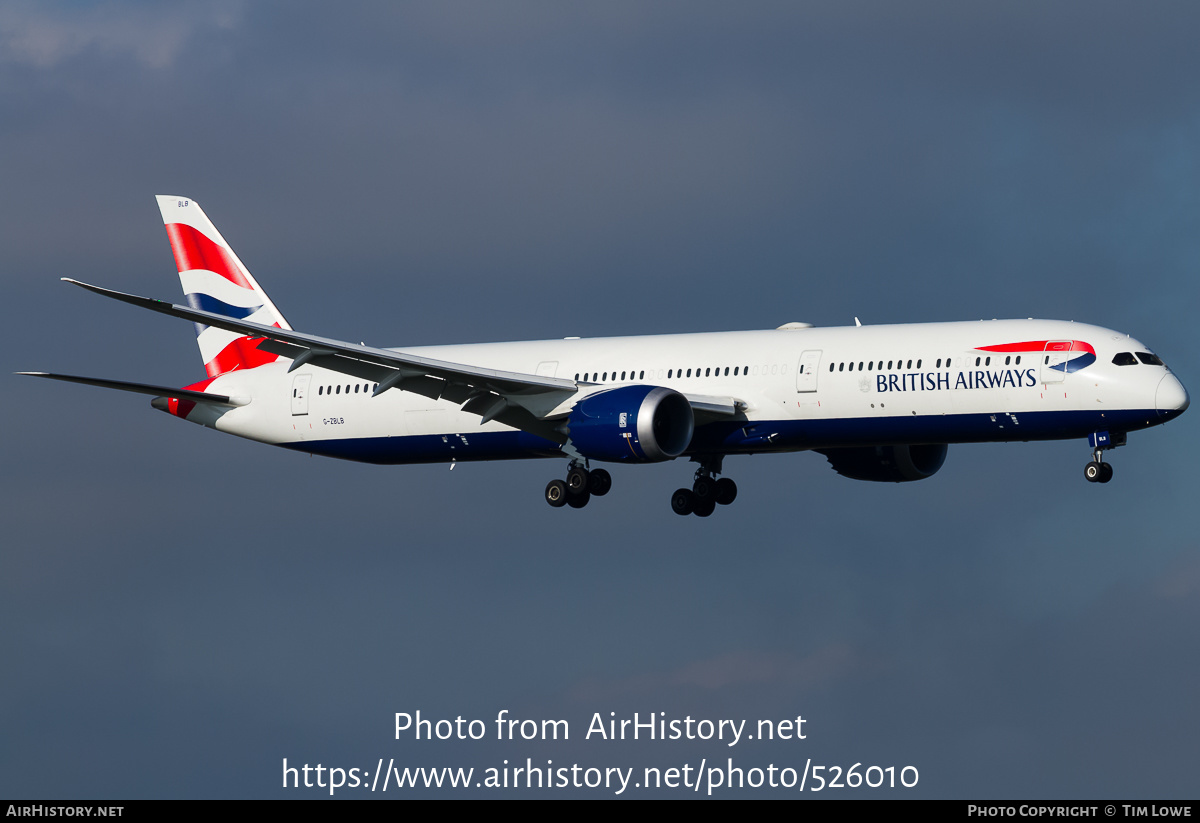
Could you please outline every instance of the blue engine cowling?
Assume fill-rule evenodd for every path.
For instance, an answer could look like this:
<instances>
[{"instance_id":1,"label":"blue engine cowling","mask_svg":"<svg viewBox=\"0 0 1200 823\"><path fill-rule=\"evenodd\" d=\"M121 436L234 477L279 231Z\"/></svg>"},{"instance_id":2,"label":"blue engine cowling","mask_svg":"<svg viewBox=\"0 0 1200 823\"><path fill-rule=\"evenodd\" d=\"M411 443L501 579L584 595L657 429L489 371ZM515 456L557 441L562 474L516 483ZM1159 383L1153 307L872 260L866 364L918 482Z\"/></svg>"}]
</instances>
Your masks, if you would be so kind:
<instances>
[{"instance_id":1,"label":"blue engine cowling","mask_svg":"<svg viewBox=\"0 0 1200 823\"><path fill-rule=\"evenodd\" d=\"M572 410L567 422L567 431L571 443L581 454L590 459L619 462L656 462L672 459L683 453L691 442L694 428L694 419L691 405L683 395L673 390L661 387L634 385L595 393L581 400Z\"/></svg>"}]
</instances>

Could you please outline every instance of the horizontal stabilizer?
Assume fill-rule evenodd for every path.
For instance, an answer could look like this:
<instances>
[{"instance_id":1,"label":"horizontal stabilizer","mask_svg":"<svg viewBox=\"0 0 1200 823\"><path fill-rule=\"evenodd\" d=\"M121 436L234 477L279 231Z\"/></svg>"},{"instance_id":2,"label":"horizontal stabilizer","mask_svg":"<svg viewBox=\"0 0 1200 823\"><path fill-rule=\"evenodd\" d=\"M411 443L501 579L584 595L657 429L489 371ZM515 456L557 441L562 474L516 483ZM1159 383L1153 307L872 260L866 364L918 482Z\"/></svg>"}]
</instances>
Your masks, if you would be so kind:
<instances>
[{"instance_id":1,"label":"horizontal stabilizer","mask_svg":"<svg viewBox=\"0 0 1200 823\"><path fill-rule=\"evenodd\" d=\"M244 401L227 396L183 389L130 382L39 372L16 372L16 374L46 378L62 381L96 386L152 396L191 400L190 401L231 406L244 405Z\"/></svg>"}]
</instances>

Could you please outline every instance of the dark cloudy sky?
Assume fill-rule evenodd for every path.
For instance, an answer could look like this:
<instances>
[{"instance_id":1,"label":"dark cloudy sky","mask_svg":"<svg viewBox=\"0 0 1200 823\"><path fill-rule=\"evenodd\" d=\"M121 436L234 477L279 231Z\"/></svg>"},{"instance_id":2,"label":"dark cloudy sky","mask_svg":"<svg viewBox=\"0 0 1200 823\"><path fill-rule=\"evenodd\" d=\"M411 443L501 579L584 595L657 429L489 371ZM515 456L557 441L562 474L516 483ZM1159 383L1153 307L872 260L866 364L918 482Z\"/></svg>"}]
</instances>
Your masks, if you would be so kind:
<instances>
[{"instance_id":1,"label":"dark cloudy sky","mask_svg":"<svg viewBox=\"0 0 1200 823\"><path fill-rule=\"evenodd\" d=\"M1195 797L1200 670L1200 561L1194 525L1196 414L1130 437L1107 487L1085 483L1086 442L951 447L944 470L922 484L878 485L841 479L815 454L729 458L740 499L707 520L672 515L668 495L692 476L686 463L615 469L613 493L582 511L548 509L541 489L564 468L554 461L389 468L337 463L221 436L153 411L143 398L10 376L34 368L182 386L204 376L190 325L109 302L57 282L64 275L170 300L180 293L154 194L195 197L297 329L381 346L767 327L795 320L830 325L1032 316L1082 320L1129 332L1157 351L1194 392L1200 381L1195 320L1200 248L1200 14L1191 3L188 3L14 3L0 6L0 250L4 423L0 444L0 797L317 797L280 788L283 763L365 768L387 758L408 766L558 765L679 767L734 758L734 766L917 766L914 795L938 797ZM721 743L583 740L594 712L755 721L805 716L806 741ZM515 718L566 718L572 740L544 743L395 741L393 713L490 720L504 708Z\"/></svg>"}]
</instances>

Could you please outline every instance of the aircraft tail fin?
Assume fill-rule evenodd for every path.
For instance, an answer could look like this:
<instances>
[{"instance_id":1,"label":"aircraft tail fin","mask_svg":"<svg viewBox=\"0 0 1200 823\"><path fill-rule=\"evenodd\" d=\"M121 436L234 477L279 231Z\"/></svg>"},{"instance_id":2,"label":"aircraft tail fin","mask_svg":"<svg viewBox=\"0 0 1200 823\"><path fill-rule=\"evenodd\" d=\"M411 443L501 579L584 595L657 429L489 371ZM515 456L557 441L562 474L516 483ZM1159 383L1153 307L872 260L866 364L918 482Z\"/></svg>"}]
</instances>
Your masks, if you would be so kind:
<instances>
[{"instance_id":1,"label":"aircraft tail fin","mask_svg":"<svg viewBox=\"0 0 1200 823\"><path fill-rule=\"evenodd\" d=\"M195 201L182 196L158 195L157 199L177 265L182 287L188 304L193 308L289 330L291 327ZM196 323L197 340L209 378L235 370L252 368L276 361L278 356L257 349L260 338L240 336L234 332Z\"/></svg>"}]
</instances>

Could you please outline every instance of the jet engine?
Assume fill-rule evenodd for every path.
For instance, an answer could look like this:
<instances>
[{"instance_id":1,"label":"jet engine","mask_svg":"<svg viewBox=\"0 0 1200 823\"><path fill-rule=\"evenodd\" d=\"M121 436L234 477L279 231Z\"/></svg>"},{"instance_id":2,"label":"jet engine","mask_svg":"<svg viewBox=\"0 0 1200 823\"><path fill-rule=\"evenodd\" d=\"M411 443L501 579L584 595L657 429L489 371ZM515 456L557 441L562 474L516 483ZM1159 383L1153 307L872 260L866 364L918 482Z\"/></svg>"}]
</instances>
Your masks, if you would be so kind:
<instances>
[{"instance_id":1,"label":"jet engine","mask_svg":"<svg viewBox=\"0 0 1200 823\"><path fill-rule=\"evenodd\" d=\"M827 458L836 473L853 479L883 482L905 482L925 479L936 473L943 465L948 449L947 444L929 444L925 445L901 445L817 450Z\"/></svg>"},{"instance_id":2,"label":"jet engine","mask_svg":"<svg viewBox=\"0 0 1200 823\"><path fill-rule=\"evenodd\" d=\"M691 442L694 428L694 419L691 405L682 394L668 388L637 385L603 391L590 395L575 405L567 421L566 428L571 444L588 459L619 462L657 462L672 459L683 453Z\"/></svg>"}]
</instances>

